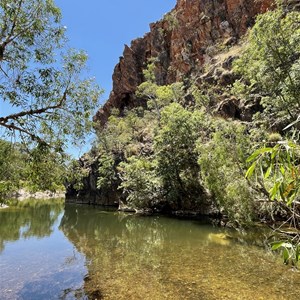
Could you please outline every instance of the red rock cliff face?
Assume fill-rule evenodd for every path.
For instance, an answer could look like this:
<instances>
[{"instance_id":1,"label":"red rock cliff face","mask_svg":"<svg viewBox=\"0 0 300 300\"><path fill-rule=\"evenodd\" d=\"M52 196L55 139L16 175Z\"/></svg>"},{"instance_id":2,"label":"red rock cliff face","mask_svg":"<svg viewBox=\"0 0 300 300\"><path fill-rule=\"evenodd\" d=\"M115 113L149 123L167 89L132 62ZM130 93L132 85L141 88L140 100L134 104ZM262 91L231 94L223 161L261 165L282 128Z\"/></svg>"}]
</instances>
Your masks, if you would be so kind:
<instances>
[{"instance_id":1,"label":"red rock cliff face","mask_svg":"<svg viewBox=\"0 0 300 300\"><path fill-rule=\"evenodd\" d=\"M131 108L143 104L140 99L135 98L134 93L138 85L143 82L143 70L147 65L149 58L155 58L157 83L162 85L172 83L193 75L201 75L204 63L209 60L216 50L218 45L234 43L252 26L256 15L272 8L273 0L178 0L175 8L160 21L150 24L150 32L143 37L132 41L131 46L125 46L123 54L113 72L113 89L108 100L95 116L93 120L103 126L109 117L112 108L118 108L121 112L126 107Z\"/></svg>"}]
</instances>

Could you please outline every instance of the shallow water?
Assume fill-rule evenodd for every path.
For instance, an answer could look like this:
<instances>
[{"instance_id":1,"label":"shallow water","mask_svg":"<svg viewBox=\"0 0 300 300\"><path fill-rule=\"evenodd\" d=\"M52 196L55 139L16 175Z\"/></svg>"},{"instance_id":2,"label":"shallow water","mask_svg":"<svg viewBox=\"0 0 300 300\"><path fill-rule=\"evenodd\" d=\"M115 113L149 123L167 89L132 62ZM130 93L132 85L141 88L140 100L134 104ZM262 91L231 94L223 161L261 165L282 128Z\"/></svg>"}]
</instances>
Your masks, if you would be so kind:
<instances>
[{"instance_id":1,"label":"shallow water","mask_svg":"<svg viewBox=\"0 0 300 300\"><path fill-rule=\"evenodd\" d=\"M143 217L85 206L67 205L60 201L31 201L21 207L0 210L0 299L164 299L299 299L300 291L300 273L293 271L290 267L283 265L281 259L265 249L261 241L265 233L261 230L257 232L239 233L209 226L197 221L180 220L158 216L154 217Z\"/></svg>"}]
</instances>

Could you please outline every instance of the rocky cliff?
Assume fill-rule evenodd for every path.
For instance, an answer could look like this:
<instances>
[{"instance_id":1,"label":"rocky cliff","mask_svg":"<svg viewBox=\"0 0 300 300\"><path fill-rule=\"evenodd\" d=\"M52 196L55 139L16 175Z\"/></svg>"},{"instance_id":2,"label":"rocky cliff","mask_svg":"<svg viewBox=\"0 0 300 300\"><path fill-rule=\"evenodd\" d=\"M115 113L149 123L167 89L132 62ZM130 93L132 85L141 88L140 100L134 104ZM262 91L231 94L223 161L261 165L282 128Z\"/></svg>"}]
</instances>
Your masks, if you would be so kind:
<instances>
[{"instance_id":1,"label":"rocky cliff","mask_svg":"<svg viewBox=\"0 0 300 300\"><path fill-rule=\"evenodd\" d=\"M232 61L242 48L239 44L240 39L254 23L256 15L273 8L273 0L178 0L175 8L164 16L160 21L150 24L150 32L143 37L133 40L130 46L125 46L123 54L113 72L113 88L107 101L94 117L94 121L99 125L100 129L104 126L113 108L119 109L121 116L125 108L131 108L145 104L145 100L137 98L135 94L138 85L145 81L143 71L147 66L151 58L155 65L155 77L158 85L165 85L180 81L189 84L192 78L197 81L198 85L201 89L217 89L213 94L212 99L218 94L216 101L212 100L214 107L219 115L226 117L236 117L242 120L251 120L253 113L260 109L259 97L248 105L241 100L226 94L226 86L235 80L230 70ZM117 182L112 185L108 191L98 189L96 185L98 173L98 162L99 156L90 153L91 157L83 156L80 161L81 168L88 174L82 181L83 187L78 191L71 183L67 188L66 198L68 202L84 203L106 205L118 205L123 201L122 194Z\"/></svg>"},{"instance_id":2,"label":"rocky cliff","mask_svg":"<svg viewBox=\"0 0 300 300\"><path fill-rule=\"evenodd\" d=\"M155 23L150 24L150 32L143 37L133 40L130 46L126 45L122 56L113 73L113 87L108 100L95 116L94 121L103 126L108 118L112 108L118 108L121 114L124 108L131 108L143 104L141 99L137 99L134 94L138 85L144 81L143 72L150 58L154 58L156 67L156 82L161 85L169 84L193 76L201 76L204 72L204 65L211 61L220 48L234 45L254 22L256 15L272 8L274 0L178 0L174 9L165 15L163 19Z\"/></svg>"}]
</instances>

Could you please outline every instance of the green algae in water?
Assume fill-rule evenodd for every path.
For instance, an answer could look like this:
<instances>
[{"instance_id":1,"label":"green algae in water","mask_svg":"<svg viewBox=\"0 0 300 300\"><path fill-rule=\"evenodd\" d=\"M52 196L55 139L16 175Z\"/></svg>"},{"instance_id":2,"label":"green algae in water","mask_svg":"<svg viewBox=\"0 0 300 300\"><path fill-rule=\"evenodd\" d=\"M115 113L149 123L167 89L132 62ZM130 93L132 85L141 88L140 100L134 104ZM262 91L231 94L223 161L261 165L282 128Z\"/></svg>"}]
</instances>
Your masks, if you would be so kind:
<instances>
[{"instance_id":1,"label":"green algae in water","mask_svg":"<svg viewBox=\"0 0 300 300\"><path fill-rule=\"evenodd\" d=\"M45 202L45 206L40 204L33 210L29 207L0 211L0 238L2 249L0 256L1 273L5 274L0 285L0 292L3 299L13 299L9 295L15 295L17 299L203 299L299 299L300 289L300 274L289 267L282 264L281 258L261 247L254 246L262 240L262 232L251 231L244 235L203 224L197 221L180 220L163 217L144 217L104 210L87 206L66 205L64 209L61 205L49 209L49 204ZM31 256L32 262L25 262ZM16 273L16 267L21 269Z\"/></svg>"}]
</instances>

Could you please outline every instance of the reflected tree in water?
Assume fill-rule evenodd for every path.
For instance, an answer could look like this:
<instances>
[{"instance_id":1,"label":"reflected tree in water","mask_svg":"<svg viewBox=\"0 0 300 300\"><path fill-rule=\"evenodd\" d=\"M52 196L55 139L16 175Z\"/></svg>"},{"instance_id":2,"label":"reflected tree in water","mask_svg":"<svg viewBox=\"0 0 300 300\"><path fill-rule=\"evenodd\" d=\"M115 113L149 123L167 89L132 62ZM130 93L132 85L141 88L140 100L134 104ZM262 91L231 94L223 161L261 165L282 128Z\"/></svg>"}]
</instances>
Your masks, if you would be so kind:
<instances>
[{"instance_id":1,"label":"reflected tree in water","mask_svg":"<svg viewBox=\"0 0 300 300\"><path fill-rule=\"evenodd\" d=\"M22 238L25 239L32 237L41 238L48 236L50 236L53 231L53 226L59 215L63 211L64 203L63 199L56 200L53 199L49 200L24 201L20 202L8 209L0 210L0 253L5 249L5 242L16 241Z\"/></svg>"}]
</instances>

